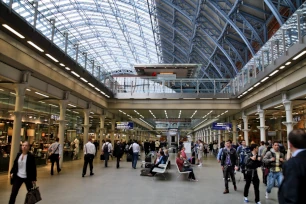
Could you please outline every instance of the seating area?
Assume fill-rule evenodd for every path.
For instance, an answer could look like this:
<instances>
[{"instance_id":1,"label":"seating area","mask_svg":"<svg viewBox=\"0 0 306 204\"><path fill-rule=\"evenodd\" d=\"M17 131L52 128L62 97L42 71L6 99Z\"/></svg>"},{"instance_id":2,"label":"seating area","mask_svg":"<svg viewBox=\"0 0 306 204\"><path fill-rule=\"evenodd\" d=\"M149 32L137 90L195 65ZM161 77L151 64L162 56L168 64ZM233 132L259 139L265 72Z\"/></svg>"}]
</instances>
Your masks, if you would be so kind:
<instances>
[{"instance_id":1,"label":"seating area","mask_svg":"<svg viewBox=\"0 0 306 204\"><path fill-rule=\"evenodd\" d=\"M159 164L158 167L155 167L152 172L156 173L155 175L159 174L163 175L163 176L166 181L166 178L164 174L166 173L168 164L170 160L170 158L168 158L167 162L164 164Z\"/></svg>"}]
</instances>

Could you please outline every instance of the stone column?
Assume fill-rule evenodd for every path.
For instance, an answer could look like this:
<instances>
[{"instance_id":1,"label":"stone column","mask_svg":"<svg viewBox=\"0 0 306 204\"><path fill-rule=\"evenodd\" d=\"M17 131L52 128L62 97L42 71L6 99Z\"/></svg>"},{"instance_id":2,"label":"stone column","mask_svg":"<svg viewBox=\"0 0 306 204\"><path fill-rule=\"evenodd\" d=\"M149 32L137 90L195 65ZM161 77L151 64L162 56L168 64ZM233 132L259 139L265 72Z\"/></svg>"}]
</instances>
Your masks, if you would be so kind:
<instances>
[{"instance_id":1,"label":"stone column","mask_svg":"<svg viewBox=\"0 0 306 204\"><path fill-rule=\"evenodd\" d=\"M84 131L83 135L84 133L83 138L83 143L86 144L88 140L89 128L90 128L89 121L89 115L90 111L89 109L85 109L83 110L84 114L84 122L83 127Z\"/></svg>"},{"instance_id":2,"label":"stone column","mask_svg":"<svg viewBox=\"0 0 306 204\"><path fill-rule=\"evenodd\" d=\"M9 167L9 172L13 166L15 158L20 150L20 137L22 122L22 112L24 103L25 91L28 86L28 84L26 83L24 84L14 84L14 88L16 93L15 108L13 115L14 113L14 120L12 137L11 144L10 156ZM10 176L10 171L8 174L9 178Z\"/></svg>"},{"instance_id":3,"label":"stone column","mask_svg":"<svg viewBox=\"0 0 306 204\"><path fill-rule=\"evenodd\" d=\"M214 129L213 134L213 140L216 141L217 139L216 129L215 131Z\"/></svg>"},{"instance_id":4,"label":"stone column","mask_svg":"<svg viewBox=\"0 0 306 204\"><path fill-rule=\"evenodd\" d=\"M203 131L205 131L205 143L208 143L208 129L207 128Z\"/></svg>"},{"instance_id":5,"label":"stone column","mask_svg":"<svg viewBox=\"0 0 306 204\"><path fill-rule=\"evenodd\" d=\"M98 148L102 148L102 140L105 139L103 134L105 133L105 126L104 128L105 124L105 120L106 116L104 115L100 115L100 122L99 135L100 133L99 145L100 147Z\"/></svg>"},{"instance_id":6,"label":"stone column","mask_svg":"<svg viewBox=\"0 0 306 204\"><path fill-rule=\"evenodd\" d=\"M243 111L242 116L242 118L244 122L244 130L243 128L244 134L244 140L246 141L246 145L249 146L249 142L248 131L249 133L248 124L248 115L247 117Z\"/></svg>"},{"instance_id":7,"label":"stone column","mask_svg":"<svg viewBox=\"0 0 306 204\"><path fill-rule=\"evenodd\" d=\"M114 119L112 119L111 124L111 132L110 139L113 146L114 146L114 140L115 128L116 120Z\"/></svg>"},{"instance_id":8,"label":"stone column","mask_svg":"<svg viewBox=\"0 0 306 204\"><path fill-rule=\"evenodd\" d=\"M237 142L237 121L236 120L232 120L232 126L233 140L233 144L235 144L236 146Z\"/></svg>"},{"instance_id":9,"label":"stone column","mask_svg":"<svg viewBox=\"0 0 306 204\"><path fill-rule=\"evenodd\" d=\"M60 100L59 103L60 111L59 126L58 135L59 139L59 143L63 150L64 144L64 136L65 132L66 122L65 118L66 112L68 101L69 100ZM60 157L61 159L59 160L60 166L62 169L63 157L63 151L61 155L60 153Z\"/></svg>"},{"instance_id":10,"label":"stone column","mask_svg":"<svg viewBox=\"0 0 306 204\"><path fill-rule=\"evenodd\" d=\"M291 155L290 146L289 147L288 137L289 133L293 130L293 126L297 123L293 121L292 110L292 103L291 101L287 99L287 95L285 94L283 94L283 104L285 108L286 116L286 122L283 122L284 126L285 124L287 128L287 142L288 146L287 159L289 159Z\"/></svg>"},{"instance_id":11,"label":"stone column","mask_svg":"<svg viewBox=\"0 0 306 204\"><path fill-rule=\"evenodd\" d=\"M221 130L218 130L218 147L220 150L221 137Z\"/></svg>"},{"instance_id":12,"label":"stone column","mask_svg":"<svg viewBox=\"0 0 306 204\"><path fill-rule=\"evenodd\" d=\"M209 131L209 138L208 145L211 141L212 143L212 128L210 126Z\"/></svg>"},{"instance_id":13,"label":"stone column","mask_svg":"<svg viewBox=\"0 0 306 204\"><path fill-rule=\"evenodd\" d=\"M228 141L229 139L229 132L230 131L226 130L224 132L224 141Z\"/></svg>"},{"instance_id":14,"label":"stone column","mask_svg":"<svg viewBox=\"0 0 306 204\"><path fill-rule=\"evenodd\" d=\"M268 127L269 126L265 126L265 110L263 110L261 105L259 105L258 104L257 109L259 116L260 122L260 126L257 126L258 129L260 129L260 141L265 141L266 143L266 130Z\"/></svg>"}]
</instances>

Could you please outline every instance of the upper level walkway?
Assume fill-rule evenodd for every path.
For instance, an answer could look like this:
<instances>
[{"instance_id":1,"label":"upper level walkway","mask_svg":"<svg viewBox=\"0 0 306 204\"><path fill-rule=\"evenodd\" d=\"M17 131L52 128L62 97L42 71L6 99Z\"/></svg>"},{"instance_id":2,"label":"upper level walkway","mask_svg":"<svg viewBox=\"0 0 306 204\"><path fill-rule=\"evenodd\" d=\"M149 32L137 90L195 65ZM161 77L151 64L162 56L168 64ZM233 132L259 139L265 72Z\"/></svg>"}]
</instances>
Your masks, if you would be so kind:
<instances>
[{"instance_id":1,"label":"upper level walkway","mask_svg":"<svg viewBox=\"0 0 306 204\"><path fill-rule=\"evenodd\" d=\"M140 169L141 162L138 161L136 170L132 169L131 162L126 162L125 157L121 163L119 169L116 169L115 159L110 161L109 167L105 168L102 162L96 158L94 162L94 176L90 177L87 174L83 179L81 175L82 171L83 160L64 163L62 168L62 172L58 175L51 176L49 171L51 166L38 167L38 182L43 200L39 203L54 204L52 203L79 204L113 203L116 204L152 204L184 204L188 203L197 204L220 204L222 203L235 204L243 203L243 191L245 182L241 173L236 173L238 192L233 191L233 186L229 183L230 194L223 195L224 187L220 165L213 156L208 156L208 158L204 158L203 167L193 167L198 182L188 182L185 174L176 179L178 175L175 165L175 161L174 154L171 154L171 168L166 176L167 180L164 180L162 176L157 175L156 179L140 176ZM0 176L0 197L1 203L8 203L11 187L7 178L7 173ZM265 185L261 183L260 190L261 202L264 204L277 204L277 188L273 188L268 200L264 198L265 190ZM16 203L23 203L26 192L25 186L22 186L17 197ZM251 185L249 196L250 203L254 203L254 191Z\"/></svg>"}]
</instances>

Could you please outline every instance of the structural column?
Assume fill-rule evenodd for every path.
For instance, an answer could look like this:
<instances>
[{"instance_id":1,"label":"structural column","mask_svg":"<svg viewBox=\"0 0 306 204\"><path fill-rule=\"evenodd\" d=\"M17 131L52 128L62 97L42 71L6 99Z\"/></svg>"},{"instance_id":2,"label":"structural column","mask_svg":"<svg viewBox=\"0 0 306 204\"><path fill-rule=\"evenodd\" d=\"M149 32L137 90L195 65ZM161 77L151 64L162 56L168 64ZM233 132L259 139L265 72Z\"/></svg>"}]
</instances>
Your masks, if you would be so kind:
<instances>
[{"instance_id":1,"label":"structural column","mask_svg":"<svg viewBox=\"0 0 306 204\"><path fill-rule=\"evenodd\" d=\"M67 104L68 104L68 100L60 100L59 102L60 110L59 127L58 133L59 141L60 146L61 144L62 149L64 149L64 138L66 123L65 119ZM60 167L62 167L63 159L63 150L60 155L60 159L61 158L59 161L60 163Z\"/></svg>"},{"instance_id":2,"label":"structural column","mask_svg":"<svg viewBox=\"0 0 306 204\"><path fill-rule=\"evenodd\" d=\"M213 140L216 141L217 140L216 131L215 129L213 132Z\"/></svg>"},{"instance_id":3,"label":"structural column","mask_svg":"<svg viewBox=\"0 0 306 204\"><path fill-rule=\"evenodd\" d=\"M15 84L14 87L16 93L16 97L14 115L14 120L12 137L10 154L9 169L9 170L13 167L14 161L17 155L17 154L20 150L20 135L22 123L22 112L24 103L25 91L28 86L28 84L26 83L24 84ZM10 176L10 173L7 174Z\"/></svg>"},{"instance_id":4,"label":"structural column","mask_svg":"<svg viewBox=\"0 0 306 204\"><path fill-rule=\"evenodd\" d=\"M228 130L224 130L224 141L228 141L229 139L229 131Z\"/></svg>"},{"instance_id":5,"label":"structural column","mask_svg":"<svg viewBox=\"0 0 306 204\"><path fill-rule=\"evenodd\" d=\"M288 140L289 133L293 130L293 126L297 123L293 121L292 110L292 103L291 101L287 99L287 95L285 94L283 94L283 104L285 108L286 116L286 122L283 122L284 126L285 124L287 128L287 142L288 146L287 159L290 158L290 154L291 154L290 148Z\"/></svg>"},{"instance_id":6,"label":"structural column","mask_svg":"<svg viewBox=\"0 0 306 204\"><path fill-rule=\"evenodd\" d=\"M244 130L243 128L244 134L244 140L246 141L246 145L249 146L249 142L248 131L249 133L248 124L248 115L247 117L243 111L242 116L242 117L244 124Z\"/></svg>"},{"instance_id":7,"label":"structural column","mask_svg":"<svg viewBox=\"0 0 306 204\"><path fill-rule=\"evenodd\" d=\"M111 132L110 139L113 146L114 146L114 140L115 128L116 120L114 119L112 119L111 124Z\"/></svg>"},{"instance_id":8,"label":"structural column","mask_svg":"<svg viewBox=\"0 0 306 204\"><path fill-rule=\"evenodd\" d=\"M236 120L232 120L232 126L233 140L233 144L235 144L236 146L237 142L237 121Z\"/></svg>"},{"instance_id":9,"label":"structural column","mask_svg":"<svg viewBox=\"0 0 306 204\"><path fill-rule=\"evenodd\" d=\"M212 143L212 128L210 126L209 131L209 138L208 145L211 141Z\"/></svg>"},{"instance_id":10,"label":"structural column","mask_svg":"<svg viewBox=\"0 0 306 204\"><path fill-rule=\"evenodd\" d=\"M260 126L257 126L258 129L260 129L260 139L261 141L265 141L266 143L266 130L268 127L269 126L265 126L265 111L263 110L261 105L259 105L258 104L257 109L259 116L260 122Z\"/></svg>"},{"instance_id":11,"label":"structural column","mask_svg":"<svg viewBox=\"0 0 306 204\"><path fill-rule=\"evenodd\" d=\"M90 111L89 109L85 109L83 110L84 114L84 120L83 129L84 127L83 143L86 144L88 140L89 128L90 128L89 121L89 115Z\"/></svg>"},{"instance_id":12,"label":"structural column","mask_svg":"<svg viewBox=\"0 0 306 204\"><path fill-rule=\"evenodd\" d=\"M220 150L221 137L221 130L218 130L218 147Z\"/></svg>"},{"instance_id":13,"label":"structural column","mask_svg":"<svg viewBox=\"0 0 306 204\"><path fill-rule=\"evenodd\" d=\"M103 134L105 133L105 129L104 128L105 124L105 120L106 116L102 115L100 115L100 125L99 132L100 136L99 141L100 148L102 148L102 141L104 138Z\"/></svg>"},{"instance_id":14,"label":"structural column","mask_svg":"<svg viewBox=\"0 0 306 204\"><path fill-rule=\"evenodd\" d=\"M205 140L206 142L204 143L208 143L208 133L209 135L208 130L206 127L205 132Z\"/></svg>"}]
</instances>

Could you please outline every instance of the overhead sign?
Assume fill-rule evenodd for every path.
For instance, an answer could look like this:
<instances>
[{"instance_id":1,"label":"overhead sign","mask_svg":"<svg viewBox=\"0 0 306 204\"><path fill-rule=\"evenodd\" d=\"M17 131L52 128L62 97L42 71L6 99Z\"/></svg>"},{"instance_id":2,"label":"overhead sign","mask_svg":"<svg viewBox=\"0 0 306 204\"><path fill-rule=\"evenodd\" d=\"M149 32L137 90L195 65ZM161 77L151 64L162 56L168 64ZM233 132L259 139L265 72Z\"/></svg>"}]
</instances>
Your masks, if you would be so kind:
<instances>
[{"instance_id":1,"label":"overhead sign","mask_svg":"<svg viewBox=\"0 0 306 204\"><path fill-rule=\"evenodd\" d=\"M231 130L232 128L232 124L230 123L218 123L214 122L212 125L212 129L215 130Z\"/></svg>"},{"instance_id":2,"label":"overhead sign","mask_svg":"<svg viewBox=\"0 0 306 204\"><path fill-rule=\"evenodd\" d=\"M134 125L134 123L132 122L116 122L116 129L133 129Z\"/></svg>"}]
</instances>

